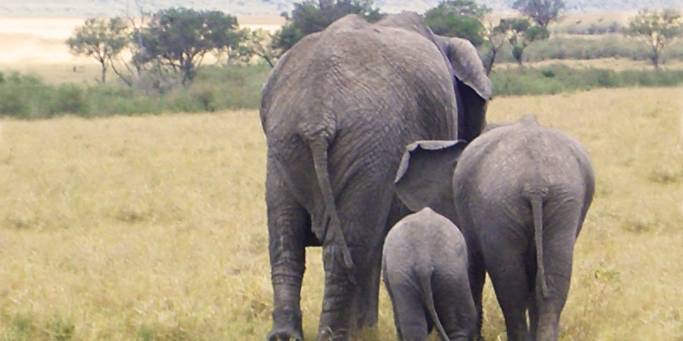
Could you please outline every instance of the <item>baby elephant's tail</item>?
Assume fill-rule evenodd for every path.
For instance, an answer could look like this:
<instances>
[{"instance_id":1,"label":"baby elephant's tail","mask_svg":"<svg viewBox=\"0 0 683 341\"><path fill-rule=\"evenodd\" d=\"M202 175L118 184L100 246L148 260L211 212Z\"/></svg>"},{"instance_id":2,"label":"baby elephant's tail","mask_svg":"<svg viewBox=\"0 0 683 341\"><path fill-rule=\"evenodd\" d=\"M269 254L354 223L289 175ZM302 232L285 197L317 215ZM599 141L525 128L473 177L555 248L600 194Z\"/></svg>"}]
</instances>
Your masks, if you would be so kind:
<instances>
[{"instance_id":1,"label":"baby elephant's tail","mask_svg":"<svg viewBox=\"0 0 683 341\"><path fill-rule=\"evenodd\" d=\"M432 293L431 276L432 272L424 274L420 276L420 284L422 287L423 301L437 330L441 337L445 341L449 341L449 338L443 326L440 321L435 307L434 300L433 291Z\"/></svg>"}]
</instances>

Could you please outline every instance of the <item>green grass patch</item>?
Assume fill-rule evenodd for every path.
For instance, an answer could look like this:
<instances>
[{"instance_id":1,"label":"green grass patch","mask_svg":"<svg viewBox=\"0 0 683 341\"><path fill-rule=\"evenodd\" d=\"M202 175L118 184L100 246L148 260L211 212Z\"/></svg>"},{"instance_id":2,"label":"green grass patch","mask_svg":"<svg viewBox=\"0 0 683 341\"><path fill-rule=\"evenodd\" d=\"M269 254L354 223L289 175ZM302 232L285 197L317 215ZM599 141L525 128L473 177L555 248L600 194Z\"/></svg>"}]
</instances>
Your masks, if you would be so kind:
<instances>
[{"instance_id":1,"label":"green grass patch","mask_svg":"<svg viewBox=\"0 0 683 341\"><path fill-rule=\"evenodd\" d=\"M211 66L202 68L194 82L189 87L176 87L164 93L144 90L119 84L100 84L92 86L86 86L69 83L58 85L51 85L35 76L13 73L7 75L0 73L0 116L28 119L35 118L47 118L62 114L70 114L86 117L108 116L116 114L130 115L143 114L156 114L164 112L210 112L219 110L255 108L259 106L261 88L270 70L268 66L252 65L250 66Z\"/></svg>"},{"instance_id":2,"label":"green grass patch","mask_svg":"<svg viewBox=\"0 0 683 341\"><path fill-rule=\"evenodd\" d=\"M40 321L38 317L30 313L18 313L12 316L5 313L1 316L9 322L3 333L0 336L0 340L15 341L43 340L56 341L68 341L73 339L76 331L75 324L69 319L56 315L44 321Z\"/></svg>"},{"instance_id":3,"label":"green grass patch","mask_svg":"<svg viewBox=\"0 0 683 341\"><path fill-rule=\"evenodd\" d=\"M521 95L532 95L555 94L565 92L590 90L596 88L641 87L651 87L674 86L683 84L683 70L652 71L648 70L633 70L619 71L589 68L585 69L574 69L564 65L557 64L541 68L526 68L502 70L495 70L491 76L494 87L494 94L498 96Z\"/></svg>"}]
</instances>

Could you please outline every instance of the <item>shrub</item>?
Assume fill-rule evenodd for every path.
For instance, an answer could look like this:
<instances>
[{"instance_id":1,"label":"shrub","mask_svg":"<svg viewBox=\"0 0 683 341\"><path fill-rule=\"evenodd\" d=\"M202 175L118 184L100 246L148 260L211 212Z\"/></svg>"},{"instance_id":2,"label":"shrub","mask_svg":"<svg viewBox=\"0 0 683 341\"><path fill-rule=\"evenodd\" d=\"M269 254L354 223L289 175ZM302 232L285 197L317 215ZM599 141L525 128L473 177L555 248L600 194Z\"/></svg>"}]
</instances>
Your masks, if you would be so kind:
<instances>
[{"instance_id":1,"label":"shrub","mask_svg":"<svg viewBox=\"0 0 683 341\"><path fill-rule=\"evenodd\" d=\"M63 113L84 114L88 112L88 104L84 89L74 84L61 84L56 89L53 105L51 106L50 111L52 114Z\"/></svg>"},{"instance_id":2,"label":"shrub","mask_svg":"<svg viewBox=\"0 0 683 341\"><path fill-rule=\"evenodd\" d=\"M21 117L25 117L29 110L29 104L25 97L25 92L16 87L6 86L2 86L0 89L0 115L14 116Z\"/></svg>"}]
</instances>

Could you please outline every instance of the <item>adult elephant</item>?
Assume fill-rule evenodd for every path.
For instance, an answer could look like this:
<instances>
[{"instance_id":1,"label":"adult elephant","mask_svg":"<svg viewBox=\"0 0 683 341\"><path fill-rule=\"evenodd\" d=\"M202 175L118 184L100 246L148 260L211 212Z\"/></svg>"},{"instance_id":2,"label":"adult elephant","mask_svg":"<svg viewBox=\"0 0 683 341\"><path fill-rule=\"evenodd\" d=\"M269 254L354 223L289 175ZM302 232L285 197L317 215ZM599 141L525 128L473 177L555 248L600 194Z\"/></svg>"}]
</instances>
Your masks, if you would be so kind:
<instances>
[{"instance_id":1,"label":"adult elephant","mask_svg":"<svg viewBox=\"0 0 683 341\"><path fill-rule=\"evenodd\" d=\"M266 190L271 271L274 296L273 327L267 339L302 339L300 294L305 262L305 246L322 246L325 275L324 299L319 326L319 339L347 339L352 331L376 323L382 244L388 228L408 213L395 196L393 181L405 146L417 140L471 137L478 135L485 120L485 104L490 95L490 85L480 61L469 71L480 84L459 76L454 70L463 69L468 65L453 65L448 61L479 60L472 45L455 46L448 40L434 36L419 15L412 12L389 16L373 25L354 15L343 17L322 32L306 36L280 59L264 88L260 115L268 146Z\"/></svg>"}]
</instances>

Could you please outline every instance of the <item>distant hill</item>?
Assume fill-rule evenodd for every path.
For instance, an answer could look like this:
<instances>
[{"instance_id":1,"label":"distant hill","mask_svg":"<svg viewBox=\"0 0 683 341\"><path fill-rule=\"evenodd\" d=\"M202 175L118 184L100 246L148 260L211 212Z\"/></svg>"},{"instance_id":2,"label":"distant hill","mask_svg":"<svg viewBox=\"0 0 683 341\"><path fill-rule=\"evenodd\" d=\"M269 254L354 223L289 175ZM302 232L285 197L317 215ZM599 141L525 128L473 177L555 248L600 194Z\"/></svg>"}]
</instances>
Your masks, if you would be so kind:
<instances>
[{"instance_id":1,"label":"distant hill","mask_svg":"<svg viewBox=\"0 0 683 341\"><path fill-rule=\"evenodd\" d=\"M1 0L0 5L0 16L94 16L121 15L127 12L135 12L134 0ZM238 15L277 15L292 8L292 4L297 0L137 0L143 4L146 10L153 11L163 8L184 6L200 9L216 9ZM644 8L661 8L668 7L683 8L683 0L566 0L568 9L574 11L626 11ZM438 4L439 0L378 0L374 2L386 12L398 12L404 10L411 10L421 12ZM491 1L480 1L497 10L509 10L514 0L493 0Z\"/></svg>"}]
</instances>

